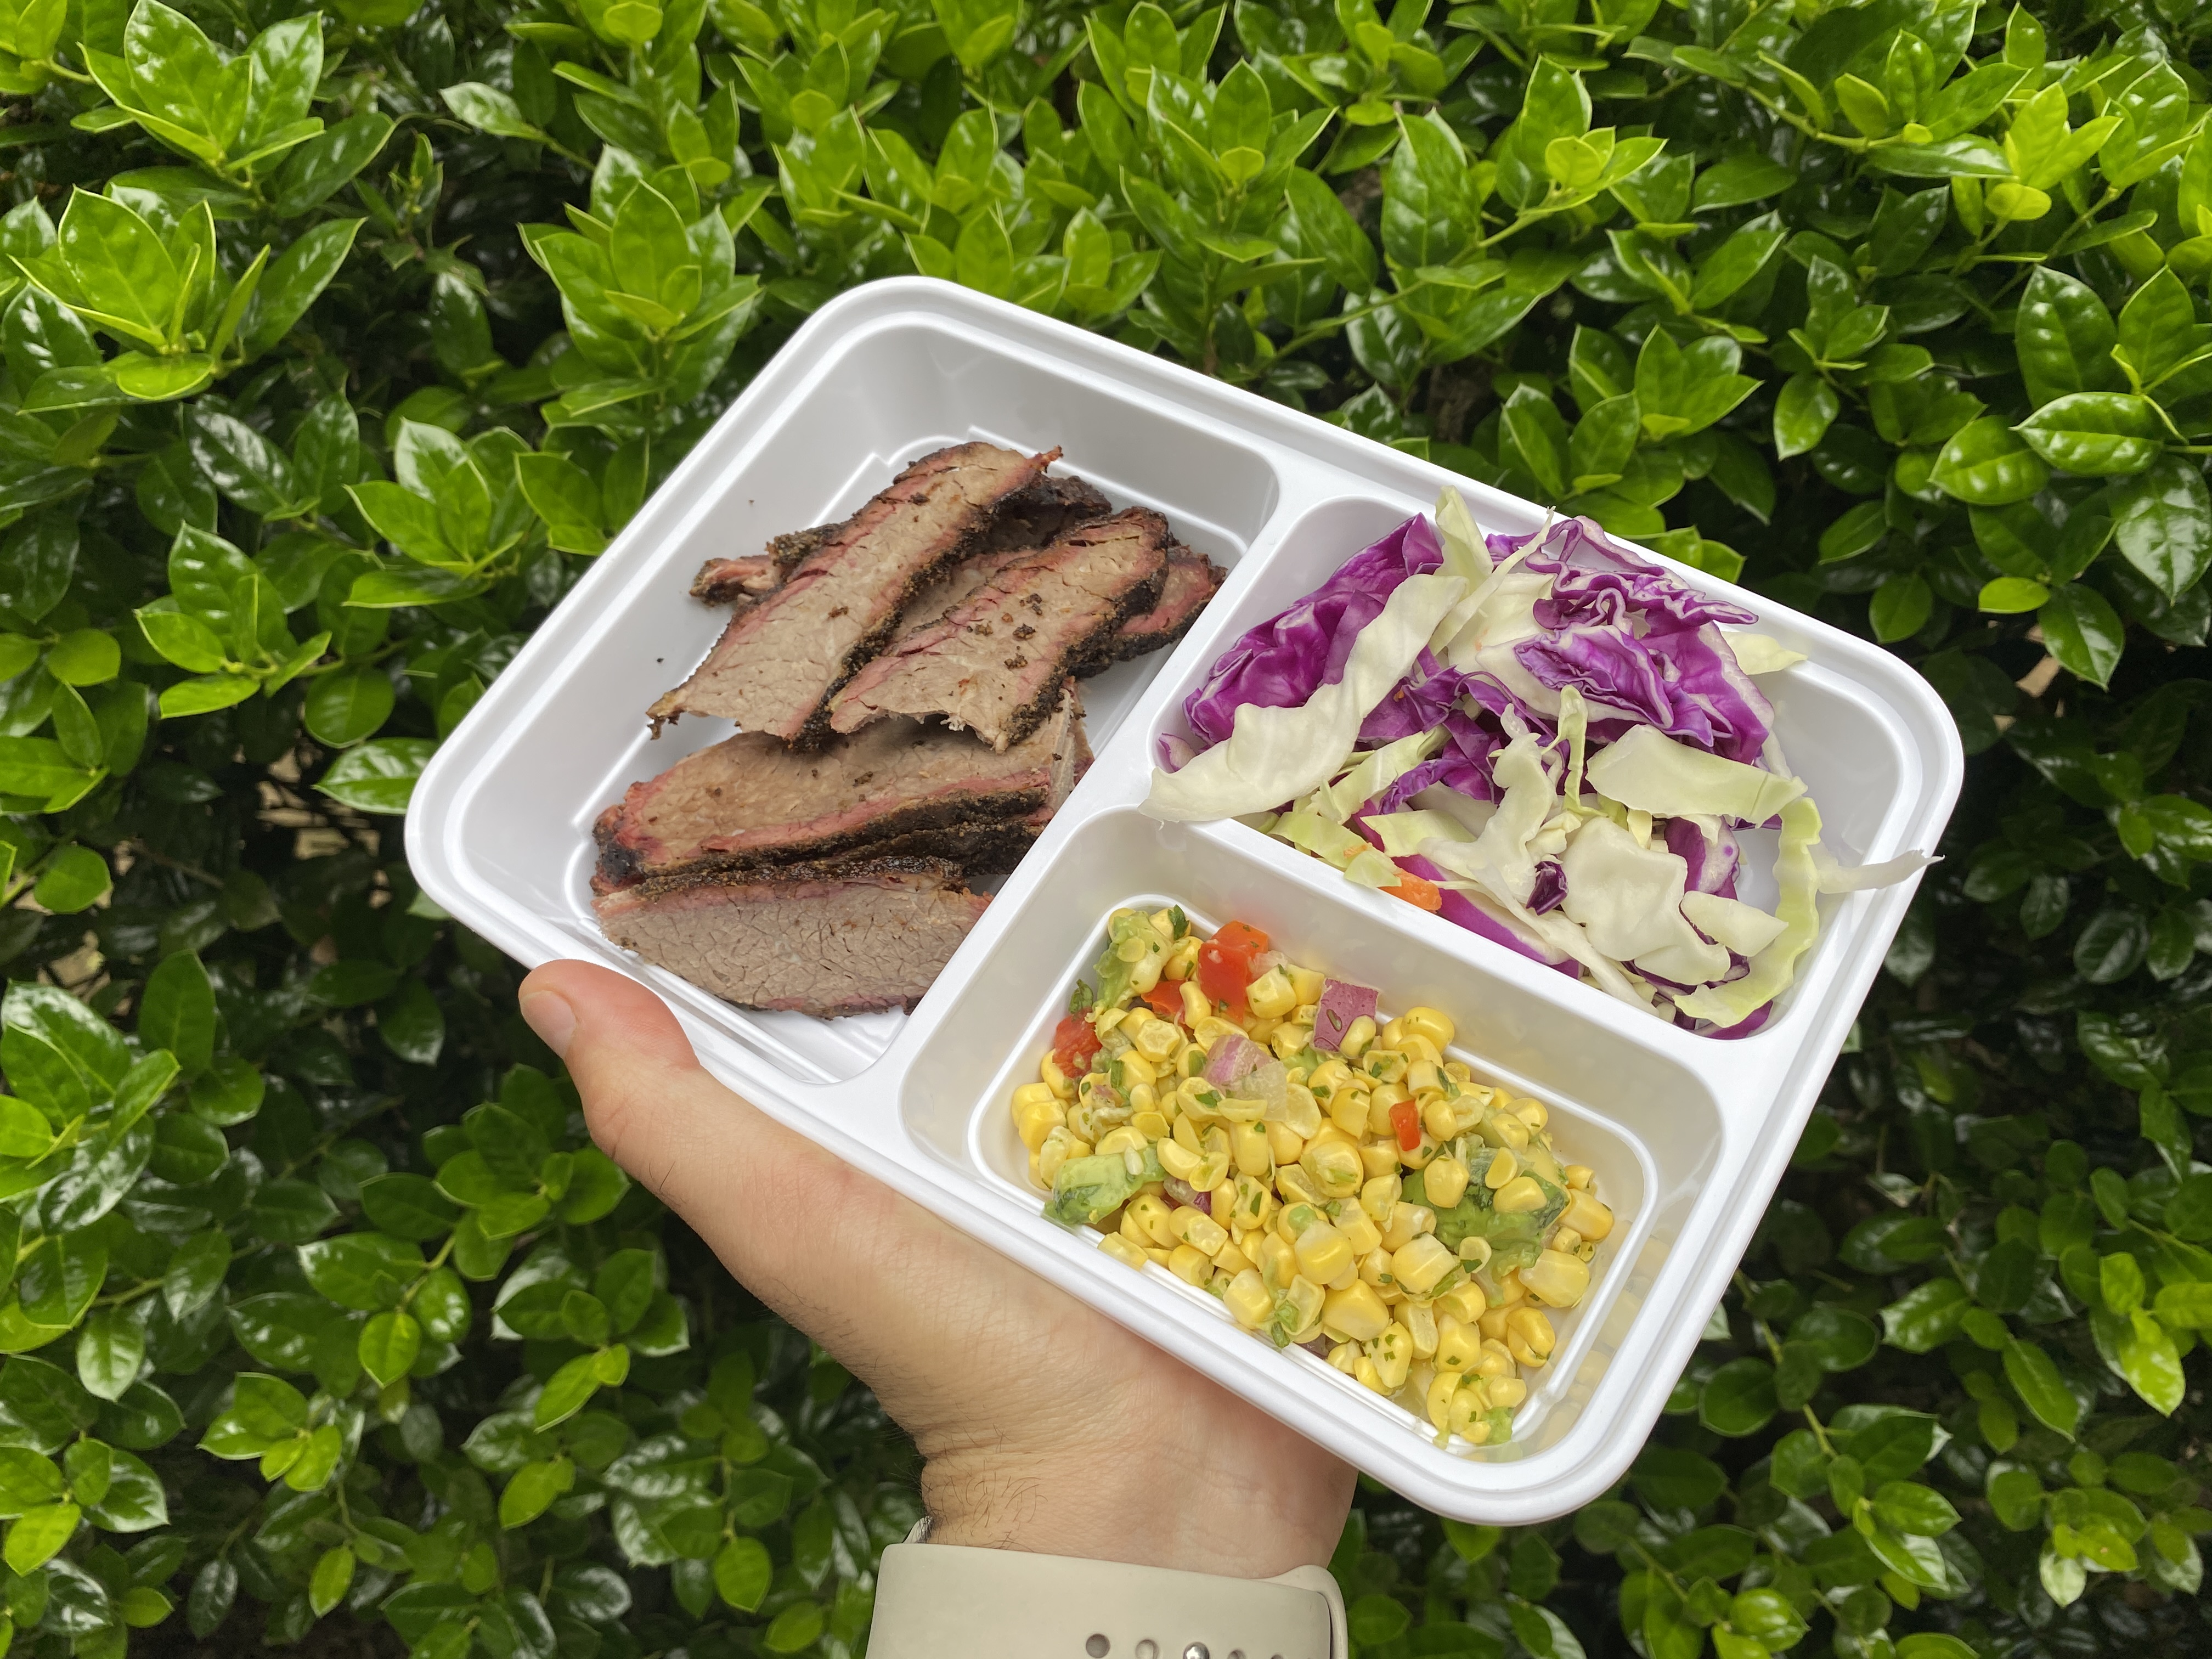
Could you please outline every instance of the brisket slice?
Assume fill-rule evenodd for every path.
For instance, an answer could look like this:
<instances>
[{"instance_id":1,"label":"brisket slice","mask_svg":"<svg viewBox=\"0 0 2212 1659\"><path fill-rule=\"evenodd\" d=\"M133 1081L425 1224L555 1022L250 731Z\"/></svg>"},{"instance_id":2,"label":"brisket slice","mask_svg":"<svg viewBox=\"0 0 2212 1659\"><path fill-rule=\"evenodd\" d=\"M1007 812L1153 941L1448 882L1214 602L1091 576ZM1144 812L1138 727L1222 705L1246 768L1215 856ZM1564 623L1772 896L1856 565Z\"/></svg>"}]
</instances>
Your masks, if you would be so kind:
<instances>
[{"instance_id":1,"label":"brisket slice","mask_svg":"<svg viewBox=\"0 0 2212 1659\"><path fill-rule=\"evenodd\" d=\"M814 751L796 751L763 733L744 732L693 754L652 781L635 784L594 826L600 857L593 886L603 892L641 878L699 866L735 867L824 858L908 836L986 823L1012 823L1056 809L1089 762L1079 699L1071 684L1053 716L1029 738L1001 755L945 728L908 720L887 720ZM929 851L923 842L908 842L900 851Z\"/></svg>"},{"instance_id":2,"label":"brisket slice","mask_svg":"<svg viewBox=\"0 0 2212 1659\"><path fill-rule=\"evenodd\" d=\"M1045 475L1005 499L981 538L982 553L961 562L919 592L900 618L902 630L914 622L934 620L981 582L975 574L948 587L955 574L975 568L994 568L1011 554L1045 544L1069 526L1111 513L1110 501L1085 480ZM692 582L691 595L708 604L748 605L779 588L793 565L845 527L842 521L774 538L762 555L706 560Z\"/></svg>"},{"instance_id":3,"label":"brisket slice","mask_svg":"<svg viewBox=\"0 0 2212 1659\"><path fill-rule=\"evenodd\" d=\"M1170 533L1164 519L1146 508L1133 508L1067 532L1043 550L1006 566L942 620L865 665L831 702L830 724L836 732L853 732L889 714L941 718L956 729L970 729L1001 752L1031 732L1060 699L1064 678L1131 616L1152 610L1164 582Z\"/></svg>"},{"instance_id":4,"label":"brisket slice","mask_svg":"<svg viewBox=\"0 0 2212 1659\"><path fill-rule=\"evenodd\" d=\"M655 878L598 899L594 906L609 939L718 996L741 1006L828 1017L914 1006L989 902L964 888L957 866L927 858L888 858L870 860L806 864L754 872L713 872Z\"/></svg>"},{"instance_id":5,"label":"brisket slice","mask_svg":"<svg viewBox=\"0 0 2212 1659\"><path fill-rule=\"evenodd\" d=\"M1004 501L1035 482L1058 452L1028 457L988 444L970 442L936 452L908 466L889 487L843 523L801 533L808 545L778 588L732 618L703 662L685 683L655 702L650 712L655 725L686 714L720 716L787 741L817 742L829 735L823 708L830 696L884 644L913 591L969 552L986 535Z\"/></svg>"},{"instance_id":6,"label":"brisket slice","mask_svg":"<svg viewBox=\"0 0 2212 1659\"><path fill-rule=\"evenodd\" d=\"M1226 578L1226 572L1178 541L1169 545L1167 571L1159 598L1150 611L1129 617L1111 636L1101 642L1091 660L1078 666L1079 674L1095 673L1113 664L1171 647L1183 636Z\"/></svg>"}]
</instances>

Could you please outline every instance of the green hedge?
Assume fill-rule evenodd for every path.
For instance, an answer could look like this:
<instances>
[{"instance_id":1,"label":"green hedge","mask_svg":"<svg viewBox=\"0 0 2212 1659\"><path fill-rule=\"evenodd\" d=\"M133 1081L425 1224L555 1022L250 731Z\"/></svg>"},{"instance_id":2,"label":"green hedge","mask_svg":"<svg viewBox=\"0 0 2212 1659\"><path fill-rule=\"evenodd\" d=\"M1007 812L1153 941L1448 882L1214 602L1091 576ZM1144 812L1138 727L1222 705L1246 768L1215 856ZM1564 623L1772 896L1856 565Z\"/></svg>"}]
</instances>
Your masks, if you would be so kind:
<instances>
[{"instance_id":1,"label":"green hedge","mask_svg":"<svg viewBox=\"0 0 2212 1659\"><path fill-rule=\"evenodd\" d=\"M1 1105L0 1604L18 1651L76 1653L355 1639L432 1659L859 1651L875 1553L914 1518L912 1453L842 1368L763 1311L584 1139L573 1093L514 1014L514 969L417 893L397 817L424 761L613 532L801 318L853 283L918 269L1091 326L1608 527L1890 644L1936 685L1975 757L1958 819L1723 1310L1626 1486L1567 1521L1510 1534L1443 1523L1366 1489L1338 1556L1361 1653L1746 1659L1796 1647L1867 1659L2202 1650L2212 1184L2197 1139L2212 1103L2212 732L2203 663L2212 557L2212 162L2206 13L2190 0L2014 9L1922 1L1587 0L1083 8L1056 0L608 0L229 4L0 0L7 216L0 222L0 866L7 869Z\"/></svg>"}]
</instances>

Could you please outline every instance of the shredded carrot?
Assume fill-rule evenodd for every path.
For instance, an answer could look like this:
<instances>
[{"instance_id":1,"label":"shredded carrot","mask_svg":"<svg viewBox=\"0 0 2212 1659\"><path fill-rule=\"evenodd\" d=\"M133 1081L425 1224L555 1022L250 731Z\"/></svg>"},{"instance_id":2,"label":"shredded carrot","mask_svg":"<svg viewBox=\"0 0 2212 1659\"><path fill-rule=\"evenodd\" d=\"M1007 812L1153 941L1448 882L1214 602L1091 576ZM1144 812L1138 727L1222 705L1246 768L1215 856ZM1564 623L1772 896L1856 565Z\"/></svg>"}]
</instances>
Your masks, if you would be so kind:
<instances>
[{"instance_id":1,"label":"shredded carrot","mask_svg":"<svg viewBox=\"0 0 2212 1659\"><path fill-rule=\"evenodd\" d=\"M1442 894L1436 884L1413 874L1401 872L1401 880L1398 884L1380 890L1431 913L1440 911Z\"/></svg>"}]
</instances>

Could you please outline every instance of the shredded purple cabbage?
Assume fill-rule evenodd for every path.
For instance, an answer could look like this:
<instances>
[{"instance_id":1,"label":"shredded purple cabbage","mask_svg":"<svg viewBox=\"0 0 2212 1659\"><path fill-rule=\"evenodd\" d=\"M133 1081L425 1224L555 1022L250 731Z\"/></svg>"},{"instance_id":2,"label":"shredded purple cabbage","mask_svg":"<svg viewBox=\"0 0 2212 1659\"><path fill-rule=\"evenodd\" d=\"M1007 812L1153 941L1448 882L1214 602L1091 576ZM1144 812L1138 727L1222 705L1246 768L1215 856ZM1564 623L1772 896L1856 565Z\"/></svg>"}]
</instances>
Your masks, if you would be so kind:
<instances>
[{"instance_id":1,"label":"shredded purple cabbage","mask_svg":"<svg viewBox=\"0 0 2212 1659\"><path fill-rule=\"evenodd\" d=\"M1534 914L1541 915L1559 907L1565 897L1565 880L1562 865L1557 860L1545 860L1536 864L1534 881L1527 906Z\"/></svg>"},{"instance_id":2,"label":"shredded purple cabbage","mask_svg":"<svg viewBox=\"0 0 2212 1659\"><path fill-rule=\"evenodd\" d=\"M1186 719L1203 744L1224 742L1232 732L1237 708L1243 706L1287 707L1303 704L1319 686L1338 681L1359 631L1382 612L1399 585L1409 575L1431 573L1442 564L1442 551L1429 519L1417 514L1346 562L1326 582L1278 616L1249 631L1224 653L1184 703Z\"/></svg>"},{"instance_id":3,"label":"shredded purple cabbage","mask_svg":"<svg viewBox=\"0 0 2212 1659\"><path fill-rule=\"evenodd\" d=\"M1734 834L1724 826L1719 827L1717 839L1709 840L1700 825L1691 818L1675 817L1665 822L1665 843L1668 851L1683 859L1687 867L1686 890L1716 894L1729 898L1736 897L1736 877L1741 860L1741 849Z\"/></svg>"}]
</instances>

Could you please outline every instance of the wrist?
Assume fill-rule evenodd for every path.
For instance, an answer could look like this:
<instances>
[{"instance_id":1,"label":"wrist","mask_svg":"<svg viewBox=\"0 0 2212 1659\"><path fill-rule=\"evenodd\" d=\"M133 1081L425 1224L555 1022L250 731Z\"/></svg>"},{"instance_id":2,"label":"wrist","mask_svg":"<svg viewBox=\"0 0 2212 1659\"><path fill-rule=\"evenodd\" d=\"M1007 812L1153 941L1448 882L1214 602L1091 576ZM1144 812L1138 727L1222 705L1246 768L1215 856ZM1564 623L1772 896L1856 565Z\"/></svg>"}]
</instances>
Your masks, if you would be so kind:
<instances>
[{"instance_id":1,"label":"wrist","mask_svg":"<svg viewBox=\"0 0 2212 1659\"><path fill-rule=\"evenodd\" d=\"M1139 1438L1118 1437L1115 1445L1072 1446L1066 1455L1040 1459L981 1447L943 1453L927 1461L921 1480L932 1544L1022 1551L1248 1579L1266 1578L1328 1562L1340 1534L1348 1471L1330 1464L1316 1483L1310 1466L1271 1480L1269 1472L1213 1465L1180 1469L1164 1467Z\"/></svg>"}]
</instances>

